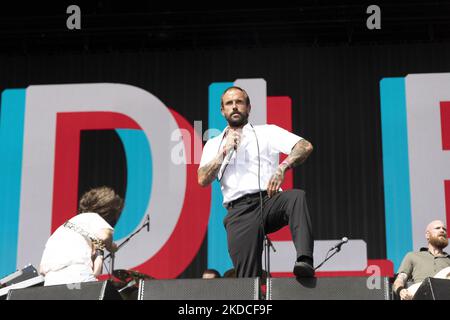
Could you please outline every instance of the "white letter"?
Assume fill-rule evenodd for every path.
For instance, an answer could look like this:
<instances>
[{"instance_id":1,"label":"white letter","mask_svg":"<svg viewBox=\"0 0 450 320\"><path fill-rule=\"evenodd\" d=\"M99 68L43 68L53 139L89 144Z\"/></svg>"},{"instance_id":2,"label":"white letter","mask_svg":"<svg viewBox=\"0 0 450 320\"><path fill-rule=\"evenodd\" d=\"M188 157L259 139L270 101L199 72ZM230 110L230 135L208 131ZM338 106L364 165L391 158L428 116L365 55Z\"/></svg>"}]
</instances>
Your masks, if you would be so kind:
<instances>
[{"instance_id":1,"label":"white letter","mask_svg":"<svg viewBox=\"0 0 450 320\"><path fill-rule=\"evenodd\" d=\"M369 13L367 14L374 13L367 19L366 24L367 28L371 30L376 29L381 29L381 10L379 6L375 5L371 5L367 8L366 13Z\"/></svg>"},{"instance_id":2,"label":"white letter","mask_svg":"<svg viewBox=\"0 0 450 320\"><path fill-rule=\"evenodd\" d=\"M172 148L171 153L171 157L172 163L176 165L185 164L191 164L191 157L190 146L191 148L190 132L185 129L177 129L172 132L171 141L181 141ZM188 142L185 147L185 141Z\"/></svg>"},{"instance_id":3,"label":"white letter","mask_svg":"<svg viewBox=\"0 0 450 320\"><path fill-rule=\"evenodd\" d=\"M192 137L194 141L193 140L194 148L194 164L199 164L201 159L202 151L203 146L201 136L202 138L202 121L194 121L194 136ZM197 134L199 138L200 137L201 138L197 139Z\"/></svg>"},{"instance_id":4,"label":"white letter","mask_svg":"<svg viewBox=\"0 0 450 320\"><path fill-rule=\"evenodd\" d=\"M77 29L80 30L81 28L81 11L79 6L75 5L69 5L71 6L67 7L66 13L71 14L73 15L69 16L66 22L66 25L69 30Z\"/></svg>"},{"instance_id":5,"label":"white letter","mask_svg":"<svg viewBox=\"0 0 450 320\"><path fill-rule=\"evenodd\" d=\"M379 266L373 265L368 266L366 273L371 273L366 282L367 288L370 290L377 289L381 289L381 271Z\"/></svg>"}]
</instances>

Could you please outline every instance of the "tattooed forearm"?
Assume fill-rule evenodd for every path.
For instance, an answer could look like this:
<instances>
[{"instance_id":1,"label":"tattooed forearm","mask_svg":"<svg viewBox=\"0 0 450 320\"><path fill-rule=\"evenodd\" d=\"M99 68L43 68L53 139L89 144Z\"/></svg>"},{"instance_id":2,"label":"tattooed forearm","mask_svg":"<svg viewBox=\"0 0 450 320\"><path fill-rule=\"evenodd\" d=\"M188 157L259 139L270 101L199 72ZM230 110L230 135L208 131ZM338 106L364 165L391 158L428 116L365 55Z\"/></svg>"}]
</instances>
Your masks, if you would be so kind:
<instances>
[{"instance_id":1,"label":"tattooed forearm","mask_svg":"<svg viewBox=\"0 0 450 320\"><path fill-rule=\"evenodd\" d=\"M393 284L393 286L392 288L395 293L398 289L399 288L403 288L405 285L408 277L407 274L403 273L400 273L397 277Z\"/></svg>"},{"instance_id":2,"label":"tattooed forearm","mask_svg":"<svg viewBox=\"0 0 450 320\"><path fill-rule=\"evenodd\" d=\"M304 139L303 139L296 143L288 157L283 161L283 163L287 163L291 169L292 168L295 167L302 163L306 160L313 150L313 147L311 143Z\"/></svg>"},{"instance_id":3,"label":"tattooed forearm","mask_svg":"<svg viewBox=\"0 0 450 320\"><path fill-rule=\"evenodd\" d=\"M198 181L199 185L203 187L207 186L214 181L215 177L216 178L222 163L222 157L219 155L209 163L204 166L199 168L198 171Z\"/></svg>"}]
</instances>

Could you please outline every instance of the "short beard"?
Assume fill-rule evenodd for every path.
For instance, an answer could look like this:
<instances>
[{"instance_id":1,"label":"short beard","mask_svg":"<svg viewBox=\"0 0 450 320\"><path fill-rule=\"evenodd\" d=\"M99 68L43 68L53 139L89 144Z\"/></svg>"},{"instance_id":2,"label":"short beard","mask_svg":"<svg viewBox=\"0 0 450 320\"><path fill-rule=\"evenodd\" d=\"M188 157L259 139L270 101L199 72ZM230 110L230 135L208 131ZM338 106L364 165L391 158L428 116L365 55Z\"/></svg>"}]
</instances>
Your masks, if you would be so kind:
<instances>
[{"instance_id":1,"label":"short beard","mask_svg":"<svg viewBox=\"0 0 450 320\"><path fill-rule=\"evenodd\" d=\"M227 121L230 127L240 127L246 124L248 121L249 114L247 113L239 113L241 116L242 117L238 120L234 120L232 119L233 113L228 119L227 117Z\"/></svg>"},{"instance_id":2,"label":"short beard","mask_svg":"<svg viewBox=\"0 0 450 320\"><path fill-rule=\"evenodd\" d=\"M435 236L430 236L429 243L435 247L440 249L444 249L448 244L448 240L447 238L443 239L443 240L438 237L440 236L433 237Z\"/></svg>"}]
</instances>

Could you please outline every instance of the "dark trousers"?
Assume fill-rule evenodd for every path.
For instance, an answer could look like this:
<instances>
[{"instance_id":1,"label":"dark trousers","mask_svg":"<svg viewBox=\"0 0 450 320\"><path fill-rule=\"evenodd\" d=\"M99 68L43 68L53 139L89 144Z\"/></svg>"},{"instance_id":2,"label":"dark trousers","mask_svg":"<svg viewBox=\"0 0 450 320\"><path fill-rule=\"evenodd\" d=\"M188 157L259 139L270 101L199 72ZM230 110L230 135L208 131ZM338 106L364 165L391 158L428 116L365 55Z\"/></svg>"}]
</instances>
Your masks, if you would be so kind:
<instances>
[{"instance_id":1,"label":"dark trousers","mask_svg":"<svg viewBox=\"0 0 450 320\"><path fill-rule=\"evenodd\" d=\"M237 277L254 277L262 275L262 257L264 238L263 229L260 222L264 220L264 231L268 234L277 231L283 227L289 225L292 237L297 253L297 257L304 256L313 257L313 237L311 221L307 205L305 194L303 190L294 189L278 193L270 198L266 194L263 199L263 218L261 221L260 212L260 200L258 196L245 198L228 208L228 212L224 220L224 225L227 232L228 248L236 273Z\"/></svg>"}]
</instances>

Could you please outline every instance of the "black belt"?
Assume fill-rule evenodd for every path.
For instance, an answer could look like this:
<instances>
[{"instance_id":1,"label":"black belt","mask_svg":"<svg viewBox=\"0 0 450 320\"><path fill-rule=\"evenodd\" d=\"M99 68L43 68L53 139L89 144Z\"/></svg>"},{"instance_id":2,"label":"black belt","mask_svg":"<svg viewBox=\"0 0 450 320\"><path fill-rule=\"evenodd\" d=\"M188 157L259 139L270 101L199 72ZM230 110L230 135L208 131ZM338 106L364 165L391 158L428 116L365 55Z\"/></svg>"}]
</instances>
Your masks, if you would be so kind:
<instances>
[{"instance_id":1,"label":"black belt","mask_svg":"<svg viewBox=\"0 0 450 320\"><path fill-rule=\"evenodd\" d=\"M226 208L228 209L232 208L240 203L245 202L249 202L257 198L259 198L259 192L255 193L249 194L247 194L239 198L229 202L226 204ZM267 191L262 191L261 193L263 198L267 195Z\"/></svg>"}]
</instances>

